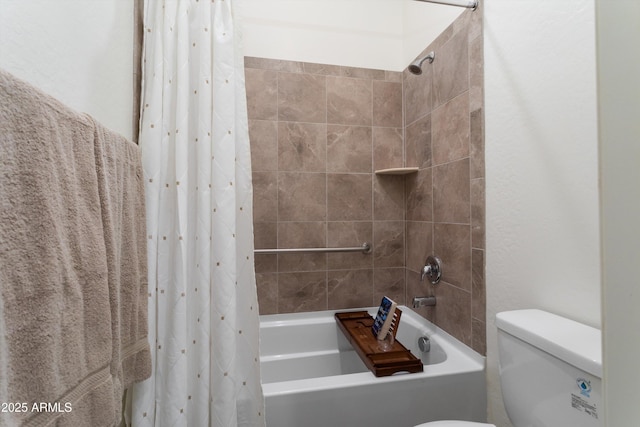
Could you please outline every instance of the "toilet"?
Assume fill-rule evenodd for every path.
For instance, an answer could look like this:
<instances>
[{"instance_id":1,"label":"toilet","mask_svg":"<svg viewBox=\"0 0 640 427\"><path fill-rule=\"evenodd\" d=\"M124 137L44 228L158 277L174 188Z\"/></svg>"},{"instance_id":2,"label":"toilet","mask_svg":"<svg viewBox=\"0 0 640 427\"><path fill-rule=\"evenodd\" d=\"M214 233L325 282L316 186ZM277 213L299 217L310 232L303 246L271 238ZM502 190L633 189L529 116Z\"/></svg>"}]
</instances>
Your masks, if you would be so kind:
<instances>
[{"instance_id":1,"label":"toilet","mask_svg":"<svg viewBox=\"0 0 640 427\"><path fill-rule=\"evenodd\" d=\"M508 416L515 427L543 427L572 426L591 427L602 426L602 409L601 380L602 376L601 335L599 330L541 310L529 309L497 313L496 324L498 330L499 368L503 399ZM425 423L415 427L488 427L494 425L476 422L448 420Z\"/></svg>"}]
</instances>

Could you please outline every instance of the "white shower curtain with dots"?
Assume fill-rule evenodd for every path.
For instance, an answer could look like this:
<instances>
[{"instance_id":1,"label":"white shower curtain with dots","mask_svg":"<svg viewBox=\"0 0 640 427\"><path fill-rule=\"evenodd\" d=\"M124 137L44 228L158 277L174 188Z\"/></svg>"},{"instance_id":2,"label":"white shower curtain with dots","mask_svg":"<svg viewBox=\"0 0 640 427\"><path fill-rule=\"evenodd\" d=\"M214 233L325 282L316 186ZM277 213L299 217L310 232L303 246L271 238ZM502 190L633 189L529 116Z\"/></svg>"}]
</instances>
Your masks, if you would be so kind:
<instances>
[{"instance_id":1,"label":"white shower curtain with dots","mask_svg":"<svg viewBox=\"0 0 640 427\"><path fill-rule=\"evenodd\" d=\"M240 49L240 31L234 16L234 0L145 0L143 87L140 139L146 184L149 274L149 300L150 338L153 350L153 374L150 379L135 386L130 396L132 426L264 426L264 404L259 373L259 321L253 259L252 189L243 59Z\"/></svg>"}]
</instances>

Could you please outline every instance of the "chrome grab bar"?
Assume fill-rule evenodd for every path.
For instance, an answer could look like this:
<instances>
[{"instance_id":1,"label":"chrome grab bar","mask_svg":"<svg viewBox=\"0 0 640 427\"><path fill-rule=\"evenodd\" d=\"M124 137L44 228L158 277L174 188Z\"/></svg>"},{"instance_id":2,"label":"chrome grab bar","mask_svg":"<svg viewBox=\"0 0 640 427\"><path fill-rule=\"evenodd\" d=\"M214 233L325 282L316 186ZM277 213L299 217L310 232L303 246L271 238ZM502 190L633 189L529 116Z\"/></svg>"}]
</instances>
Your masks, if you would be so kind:
<instances>
[{"instance_id":1,"label":"chrome grab bar","mask_svg":"<svg viewBox=\"0 0 640 427\"><path fill-rule=\"evenodd\" d=\"M370 243L366 242L361 245L362 246L356 247L330 248L305 248L261 249L255 249L254 252L256 254L275 254L298 253L323 253L346 252L361 252L365 254L370 253L372 249Z\"/></svg>"}]
</instances>

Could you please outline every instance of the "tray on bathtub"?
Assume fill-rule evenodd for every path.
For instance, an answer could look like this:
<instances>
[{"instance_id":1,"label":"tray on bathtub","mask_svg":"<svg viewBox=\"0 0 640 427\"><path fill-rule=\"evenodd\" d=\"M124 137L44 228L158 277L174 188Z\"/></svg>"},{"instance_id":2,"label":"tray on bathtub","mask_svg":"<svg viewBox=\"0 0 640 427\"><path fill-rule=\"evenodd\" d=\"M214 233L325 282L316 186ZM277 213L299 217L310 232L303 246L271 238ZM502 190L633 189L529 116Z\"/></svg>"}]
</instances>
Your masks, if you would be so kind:
<instances>
[{"instance_id":1,"label":"tray on bathtub","mask_svg":"<svg viewBox=\"0 0 640 427\"><path fill-rule=\"evenodd\" d=\"M380 349L378 341L374 335L371 328L374 322L373 317L366 311L356 311L354 312L339 312L334 315L338 325L365 364L376 377L388 376L400 372L414 373L423 371L423 365L420 359L416 358L411 352L398 341L394 340L392 347L385 351Z\"/></svg>"}]
</instances>

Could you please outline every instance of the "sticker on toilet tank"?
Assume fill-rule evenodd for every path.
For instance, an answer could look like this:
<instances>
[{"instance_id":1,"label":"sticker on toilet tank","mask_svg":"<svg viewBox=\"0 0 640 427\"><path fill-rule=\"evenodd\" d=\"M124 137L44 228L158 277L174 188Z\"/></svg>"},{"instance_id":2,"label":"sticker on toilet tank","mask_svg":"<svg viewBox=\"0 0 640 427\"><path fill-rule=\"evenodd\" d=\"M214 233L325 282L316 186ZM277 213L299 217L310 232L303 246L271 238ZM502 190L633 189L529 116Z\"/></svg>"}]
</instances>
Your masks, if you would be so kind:
<instances>
[{"instance_id":1,"label":"sticker on toilet tank","mask_svg":"<svg viewBox=\"0 0 640 427\"><path fill-rule=\"evenodd\" d=\"M587 397L585 398L590 398L591 391L592 389L590 381L583 378L579 378L575 381L580 391L581 395Z\"/></svg>"},{"instance_id":2,"label":"sticker on toilet tank","mask_svg":"<svg viewBox=\"0 0 640 427\"><path fill-rule=\"evenodd\" d=\"M579 391L580 395L575 394L571 392L571 404L573 408L590 416L598 420L597 408L596 404L590 401L591 393L592 389L590 381L583 378L579 378L576 380L576 384Z\"/></svg>"}]
</instances>

